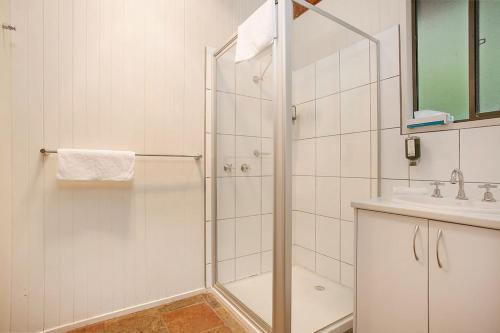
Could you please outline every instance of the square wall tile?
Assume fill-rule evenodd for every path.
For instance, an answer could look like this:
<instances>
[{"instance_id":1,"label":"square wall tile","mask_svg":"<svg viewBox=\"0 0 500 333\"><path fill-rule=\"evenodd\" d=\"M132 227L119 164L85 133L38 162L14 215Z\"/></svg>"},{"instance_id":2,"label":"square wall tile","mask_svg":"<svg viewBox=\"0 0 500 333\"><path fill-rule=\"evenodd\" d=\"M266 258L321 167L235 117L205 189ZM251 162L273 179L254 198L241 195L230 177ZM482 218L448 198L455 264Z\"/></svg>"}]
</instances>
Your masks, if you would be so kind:
<instances>
[{"instance_id":1,"label":"square wall tile","mask_svg":"<svg viewBox=\"0 0 500 333\"><path fill-rule=\"evenodd\" d=\"M341 284L351 288L354 288L354 266L345 263L341 263Z\"/></svg>"},{"instance_id":2,"label":"square wall tile","mask_svg":"<svg viewBox=\"0 0 500 333\"><path fill-rule=\"evenodd\" d=\"M217 281L223 284L231 282L235 280L235 261L236 260L232 259L230 260L218 262L217 267Z\"/></svg>"},{"instance_id":3,"label":"square wall tile","mask_svg":"<svg viewBox=\"0 0 500 333\"><path fill-rule=\"evenodd\" d=\"M299 210L304 212L315 213L315 176L292 176L292 188L293 192L292 197L292 206L294 210Z\"/></svg>"},{"instance_id":4,"label":"square wall tile","mask_svg":"<svg viewBox=\"0 0 500 333\"><path fill-rule=\"evenodd\" d=\"M397 187L406 187L410 186L410 183L408 179L404 180L385 179L381 179L381 196L384 198L392 198L394 194L394 188Z\"/></svg>"},{"instance_id":5,"label":"square wall tile","mask_svg":"<svg viewBox=\"0 0 500 333\"><path fill-rule=\"evenodd\" d=\"M494 126L490 127L466 129L460 131L460 165L466 181L485 182L491 182L500 183L500 152L499 148L500 140L500 126Z\"/></svg>"},{"instance_id":6,"label":"square wall tile","mask_svg":"<svg viewBox=\"0 0 500 333\"><path fill-rule=\"evenodd\" d=\"M336 52L316 62L316 98L322 97L336 93L340 90L340 65L339 54L340 53Z\"/></svg>"},{"instance_id":7,"label":"square wall tile","mask_svg":"<svg viewBox=\"0 0 500 333\"><path fill-rule=\"evenodd\" d=\"M263 273L272 272L273 268L273 255L272 251L265 251L267 252L262 252L261 257L261 272Z\"/></svg>"},{"instance_id":8,"label":"square wall tile","mask_svg":"<svg viewBox=\"0 0 500 333\"><path fill-rule=\"evenodd\" d=\"M340 176L340 143L341 139L340 136L329 136L329 137L316 138L316 176Z\"/></svg>"},{"instance_id":9,"label":"square wall tile","mask_svg":"<svg viewBox=\"0 0 500 333\"><path fill-rule=\"evenodd\" d=\"M261 148L261 138L255 137L245 137L237 136L235 140L236 142L236 153L235 168L235 172L237 176L261 176L261 159L260 154L257 158L253 152L260 152ZM243 171L242 168L243 165L247 165L248 167L247 171Z\"/></svg>"},{"instance_id":10,"label":"square wall tile","mask_svg":"<svg viewBox=\"0 0 500 333\"><path fill-rule=\"evenodd\" d=\"M301 247L299 246L293 246L293 253L294 261L293 259L294 264L310 270L315 272L315 252Z\"/></svg>"},{"instance_id":11,"label":"square wall tile","mask_svg":"<svg viewBox=\"0 0 500 333\"><path fill-rule=\"evenodd\" d=\"M324 256L320 254L316 254L316 273L334 282L339 283L340 281L340 261Z\"/></svg>"},{"instance_id":12,"label":"square wall tile","mask_svg":"<svg viewBox=\"0 0 500 333\"><path fill-rule=\"evenodd\" d=\"M236 104L235 95L230 93L221 92L217 92L217 99L216 103L217 115L217 133L224 134L235 134L235 112Z\"/></svg>"},{"instance_id":13,"label":"square wall tile","mask_svg":"<svg viewBox=\"0 0 500 333\"><path fill-rule=\"evenodd\" d=\"M220 91L234 93L235 91L235 65L234 61L235 53L235 48L232 48L229 50L216 61L216 82L217 86L215 90Z\"/></svg>"},{"instance_id":14,"label":"square wall tile","mask_svg":"<svg viewBox=\"0 0 500 333\"><path fill-rule=\"evenodd\" d=\"M238 218L235 220L236 226L236 256L239 257L257 253L260 252L261 242L261 215L246 217L242 218Z\"/></svg>"},{"instance_id":15,"label":"square wall tile","mask_svg":"<svg viewBox=\"0 0 500 333\"><path fill-rule=\"evenodd\" d=\"M342 261L350 264L354 264L354 222L341 221L341 259Z\"/></svg>"},{"instance_id":16,"label":"square wall tile","mask_svg":"<svg viewBox=\"0 0 500 333\"><path fill-rule=\"evenodd\" d=\"M382 32L375 35L375 38L379 39L380 43L380 75L382 80L399 75L400 73L400 48L399 25L396 25Z\"/></svg>"},{"instance_id":17,"label":"square wall tile","mask_svg":"<svg viewBox=\"0 0 500 333\"><path fill-rule=\"evenodd\" d=\"M442 185L440 187L442 195L446 198L450 198L454 199L458 192L458 184L453 184L446 182ZM433 190L434 190L435 186L431 185L429 181L413 181L414 180L410 181L410 188L421 189L427 189L429 197L431 195ZM470 192L467 190L470 184L466 184L465 188L466 194L470 199L474 199L470 196ZM477 199L479 197L473 198Z\"/></svg>"},{"instance_id":18,"label":"square wall tile","mask_svg":"<svg viewBox=\"0 0 500 333\"><path fill-rule=\"evenodd\" d=\"M371 198L371 187L370 179L356 178L341 178L341 216L342 220L349 221L354 221L354 216L353 209L351 206L351 202L357 200L363 200Z\"/></svg>"},{"instance_id":19,"label":"square wall tile","mask_svg":"<svg viewBox=\"0 0 500 333\"><path fill-rule=\"evenodd\" d=\"M261 98L268 100L273 100L274 90L273 66L273 62L272 55L270 55L263 58L261 62L261 73L262 77L261 86Z\"/></svg>"},{"instance_id":20,"label":"square wall tile","mask_svg":"<svg viewBox=\"0 0 500 333\"><path fill-rule=\"evenodd\" d=\"M304 248L314 251L315 247L315 239L316 235L315 230L315 215L313 214L305 213L297 211L293 211L293 226L295 229L295 237L294 244L298 245Z\"/></svg>"},{"instance_id":21,"label":"square wall tile","mask_svg":"<svg viewBox=\"0 0 500 333\"><path fill-rule=\"evenodd\" d=\"M262 148L261 152L262 154L261 158L262 162L262 175L273 175L274 169L274 161L273 154L274 150L273 141L272 139L267 139L263 138L262 141Z\"/></svg>"},{"instance_id":22,"label":"square wall tile","mask_svg":"<svg viewBox=\"0 0 500 333\"><path fill-rule=\"evenodd\" d=\"M262 215L262 251L268 251L272 250L273 246L273 214L264 214L266 215Z\"/></svg>"},{"instance_id":23,"label":"square wall tile","mask_svg":"<svg viewBox=\"0 0 500 333\"><path fill-rule=\"evenodd\" d=\"M371 105L370 97L371 99L370 85L364 86L347 91L341 93L341 132L346 133L366 131L369 131L371 126L371 113L370 109Z\"/></svg>"},{"instance_id":24,"label":"square wall tile","mask_svg":"<svg viewBox=\"0 0 500 333\"><path fill-rule=\"evenodd\" d=\"M294 71L292 75L292 96L293 104L298 104L314 100L315 96L315 65L314 63Z\"/></svg>"},{"instance_id":25,"label":"square wall tile","mask_svg":"<svg viewBox=\"0 0 500 333\"><path fill-rule=\"evenodd\" d=\"M235 157L236 153L235 144L235 135L222 135L218 134L217 137L217 177L230 177L236 175L236 162ZM224 168L224 165L228 167L226 171Z\"/></svg>"},{"instance_id":26,"label":"square wall tile","mask_svg":"<svg viewBox=\"0 0 500 333\"><path fill-rule=\"evenodd\" d=\"M253 136L260 137L261 133L261 103L260 99L243 96L236 95L236 134L238 135Z\"/></svg>"},{"instance_id":27,"label":"square wall tile","mask_svg":"<svg viewBox=\"0 0 500 333\"><path fill-rule=\"evenodd\" d=\"M362 133L357 133L342 135L341 140L341 175L344 177L359 177L370 178L371 168L371 139L370 132L360 132Z\"/></svg>"},{"instance_id":28,"label":"square wall tile","mask_svg":"<svg viewBox=\"0 0 500 333\"><path fill-rule=\"evenodd\" d=\"M304 140L297 140L292 143L293 151L292 175L315 175L315 139L306 139Z\"/></svg>"},{"instance_id":29,"label":"square wall tile","mask_svg":"<svg viewBox=\"0 0 500 333\"><path fill-rule=\"evenodd\" d=\"M241 217L261 214L261 177L236 177L236 193L235 197L236 203L236 216Z\"/></svg>"},{"instance_id":30,"label":"square wall tile","mask_svg":"<svg viewBox=\"0 0 500 333\"><path fill-rule=\"evenodd\" d=\"M341 90L343 91L368 84L370 77L370 68L369 45L368 40L363 40L349 47L345 48L340 51L340 70L341 76L340 82Z\"/></svg>"},{"instance_id":31,"label":"square wall tile","mask_svg":"<svg viewBox=\"0 0 500 333\"><path fill-rule=\"evenodd\" d=\"M339 220L331 218L320 216L316 216L316 251L331 258L340 259L341 229L341 225Z\"/></svg>"},{"instance_id":32,"label":"square wall tile","mask_svg":"<svg viewBox=\"0 0 500 333\"><path fill-rule=\"evenodd\" d=\"M235 258L235 219L227 219L225 220L217 220L217 261L223 261L229 259Z\"/></svg>"},{"instance_id":33,"label":"square wall tile","mask_svg":"<svg viewBox=\"0 0 500 333\"><path fill-rule=\"evenodd\" d=\"M235 177L229 177L227 178L217 178L217 218L220 219L233 218L235 215Z\"/></svg>"},{"instance_id":34,"label":"square wall tile","mask_svg":"<svg viewBox=\"0 0 500 333\"><path fill-rule=\"evenodd\" d=\"M417 134L421 139L421 158L417 166L410 167L410 179L415 180L436 180L449 181L452 170L459 167L459 130L452 130L450 131L432 132Z\"/></svg>"},{"instance_id":35,"label":"square wall tile","mask_svg":"<svg viewBox=\"0 0 500 333\"><path fill-rule=\"evenodd\" d=\"M299 140L297 139L311 138L315 137L315 102L311 101L303 104L296 105L296 111L297 117L293 124L294 139Z\"/></svg>"},{"instance_id":36,"label":"square wall tile","mask_svg":"<svg viewBox=\"0 0 500 333\"><path fill-rule=\"evenodd\" d=\"M236 94L258 98L260 98L260 81L255 82L253 79L255 75L255 77L260 77L260 62L254 58L248 61L246 61L236 64Z\"/></svg>"},{"instance_id":37,"label":"square wall tile","mask_svg":"<svg viewBox=\"0 0 500 333\"><path fill-rule=\"evenodd\" d=\"M271 176L264 176L266 177L262 177L262 214L268 214L273 213L274 205L274 184L273 177Z\"/></svg>"},{"instance_id":38,"label":"square wall tile","mask_svg":"<svg viewBox=\"0 0 500 333\"><path fill-rule=\"evenodd\" d=\"M381 104L380 116L381 118L381 129L394 128L400 128L401 110L401 104L400 81L400 75L392 78L380 81L380 86L381 94L380 92Z\"/></svg>"},{"instance_id":39,"label":"square wall tile","mask_svg":"<svg viewBox=\"0 0 500 333\"><path fill-rule=\"evenodd\" d=\"M273 137L274 127L274 106L272 101L262 100L261 99L262 117L262 137L266 137L271 138Z\"/></svg>"},{"instance_id":40,"label":"square wall tile","mask_svg":"<svg viewBox=\"0 0 500 333\"><path fill-rule=\"evenodd\" d=\"M316 177L316 214L329 217L336 218L340 218L340 178L334 177Z\"/></svg>"},{"instance_id":41,"label":"square wall tile","mask_svg":"<svg viewBox=\"0 0 500 333\"><path fill-rule=\"evenodd\" d=\"M340 103L339 94L336 94L325 97L316 100L316 137L334 135L340 134Z\"/></svg>"},{"instance_id":42,"label":"square wall tile","mask_svg":"<svg viewBox=\"0 0 500 333\"><path fill-rule=\"evenodd\" d=\"M381 174L382 178L395 179L408 179L409 177L408 160L406 159L405 146L405 140L406 136L400 134L400 128L393 129L381 130Z\"/></svg>"},{"instance_id":43,"label":"square wall tile","mask_svg":"<svg viewBox=\"0 0 500 333\"><path fill-rule=\"evenodd\" d=\"M243 257L236 258L235 276L237 280L256 275L260 274L261 266L261 253L251 255Z\"/></svg>"}]
</instances>

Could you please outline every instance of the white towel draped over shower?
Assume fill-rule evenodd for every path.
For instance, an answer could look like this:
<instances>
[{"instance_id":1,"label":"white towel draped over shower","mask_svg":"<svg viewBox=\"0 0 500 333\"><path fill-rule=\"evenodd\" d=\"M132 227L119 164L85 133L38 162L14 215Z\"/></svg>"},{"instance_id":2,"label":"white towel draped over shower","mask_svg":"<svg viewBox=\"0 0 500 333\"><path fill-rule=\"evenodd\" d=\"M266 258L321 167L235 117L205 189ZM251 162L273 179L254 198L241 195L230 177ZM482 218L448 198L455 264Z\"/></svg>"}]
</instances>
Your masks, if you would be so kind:
<instances>
[{"instance_id":1,"label":"white towel draped over shower","mask_svg":"<svg viewBox=\"0 0 500 333\"><path fill-rule=\"evenodd\" d=\"M133 179L135 164L135 153L130 151L91 150L79 149L58 149L58 167L57 178L61 180L86 181L128 181Z\"/></svg>"},{"instance_id":2,"label":"white towel draped over shower","mask_svg":"<svg viewBox=\"0 0 500 333\"><path fill-rule=\"evenodd\" d=\"M236 63L248 60L254 57L260 53L270 45L271 45L276 35L276 25L275 0L268 0L238 27L238 36L237 40L235 61Z\"/></svg>"}]
</instances>

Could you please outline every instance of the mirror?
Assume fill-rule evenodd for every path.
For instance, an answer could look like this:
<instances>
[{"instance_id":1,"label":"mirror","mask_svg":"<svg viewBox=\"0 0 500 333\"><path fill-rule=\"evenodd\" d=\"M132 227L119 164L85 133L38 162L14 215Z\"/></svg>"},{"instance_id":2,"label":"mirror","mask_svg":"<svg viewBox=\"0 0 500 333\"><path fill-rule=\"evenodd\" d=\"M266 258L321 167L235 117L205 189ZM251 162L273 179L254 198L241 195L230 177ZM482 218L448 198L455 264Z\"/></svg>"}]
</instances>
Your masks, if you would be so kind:
<instances>
[{"instance_id":1,"label":"mirror","mask_svg":"<svg viewBox=\"0 0 500 333\"><path fill-rule=\"evenodd\" d=\"M500 117L500 0L413 0L412 6L413 34L413 79L414 111L431 110L445 112L453 116L456 122L496 117Z\"/></svg>"}]
</instances>

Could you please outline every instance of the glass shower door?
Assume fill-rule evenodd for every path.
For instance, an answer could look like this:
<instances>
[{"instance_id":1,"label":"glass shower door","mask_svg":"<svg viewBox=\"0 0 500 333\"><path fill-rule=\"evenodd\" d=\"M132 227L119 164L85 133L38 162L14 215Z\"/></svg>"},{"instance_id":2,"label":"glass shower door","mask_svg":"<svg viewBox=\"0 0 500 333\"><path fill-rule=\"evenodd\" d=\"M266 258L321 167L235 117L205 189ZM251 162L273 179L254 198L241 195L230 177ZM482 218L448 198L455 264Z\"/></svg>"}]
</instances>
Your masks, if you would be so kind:
<instances>
[{"instance_id":1,"label":"glass shower door","mask_svg":"<svg viewBox=\"0 0 500 333\"><path fill-rule=\"evenodd\" d=\"M378 181L378 91L377 44L375 39L329 14L333 2L322 2L294 19L290 31L291 101L295 116L291 128L292 217L291 320L292 332L315 332L321 330L343 332L352 326L352 316L354 308L354 215L349 203L353 200L370 198L377 195ZM294 1L296 7L304 1Z\"/></svg>"},{"instance_id":2,"label":"glass shower door","mask_svg":"<svg viewBox=\"0 0 500 333\"><path fill-rule=\"evenodd\" d=\"M212 128L216 129L213 140L214 162L213 179L216 179L215 195L217 204L214 212L216 243L215 252L216 272L215 277L216 287L252 318L263 329L270 330L272 319L272 282L273 198L273 67L271 49L250 61L234 64L235 47L234 41L219 51L215 58L215 110Z\"/></svg>"}]
</instances>

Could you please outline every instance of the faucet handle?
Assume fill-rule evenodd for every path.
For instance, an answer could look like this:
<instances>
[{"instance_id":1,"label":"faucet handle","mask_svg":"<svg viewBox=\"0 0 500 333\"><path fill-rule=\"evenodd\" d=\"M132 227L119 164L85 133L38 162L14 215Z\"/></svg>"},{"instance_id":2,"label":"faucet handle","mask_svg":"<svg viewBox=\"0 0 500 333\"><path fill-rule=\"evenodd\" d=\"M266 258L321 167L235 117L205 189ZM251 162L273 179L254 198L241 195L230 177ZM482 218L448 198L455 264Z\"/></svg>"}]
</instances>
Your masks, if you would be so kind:
<instances>
[{"instance_id":1,"label":"faucet handle","mask_svg":"<svg viewBox=\"0 0 500 333\"><path fill-rule=\"evenodd\" d=\"M493 195L493 193L489 190L495 188L496 188L499 186L488 183L485 184L477 186L482 189L486 189L485 193L484 193L482 201L487 202L496 202L496 200Z\"/></svg>"},{"instance_id":2,"label":"faucet handle","mask_svg":"<svg viewBox=\"0 0 500 333\"><path fill-rule=\"evenodd\" d=\"M435 182L431 182L430 185L435 186L434 191L433 189L432 197L439 198L443 198L442 193L441 195L441 191L439 187L440 186L445 185L445 183L438 181L433 181Z\"/></svg>"}]
</instances>

